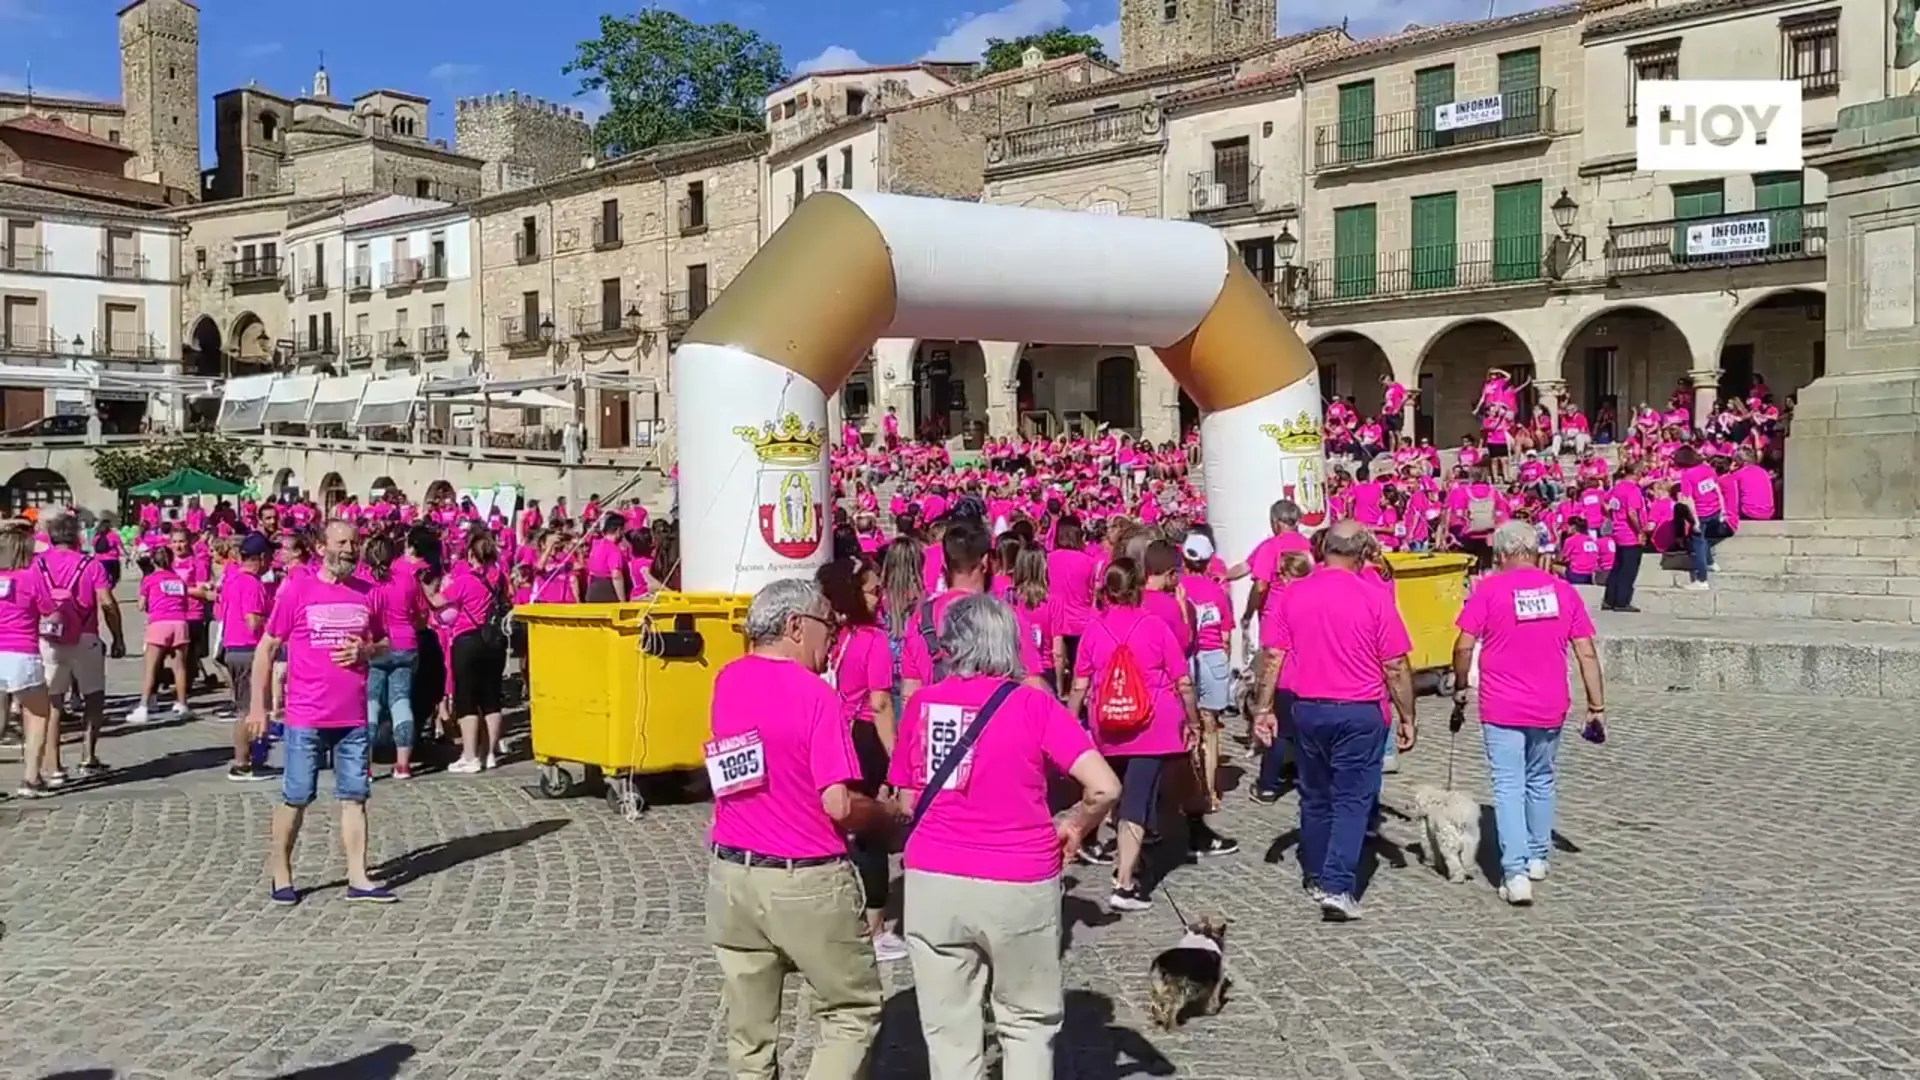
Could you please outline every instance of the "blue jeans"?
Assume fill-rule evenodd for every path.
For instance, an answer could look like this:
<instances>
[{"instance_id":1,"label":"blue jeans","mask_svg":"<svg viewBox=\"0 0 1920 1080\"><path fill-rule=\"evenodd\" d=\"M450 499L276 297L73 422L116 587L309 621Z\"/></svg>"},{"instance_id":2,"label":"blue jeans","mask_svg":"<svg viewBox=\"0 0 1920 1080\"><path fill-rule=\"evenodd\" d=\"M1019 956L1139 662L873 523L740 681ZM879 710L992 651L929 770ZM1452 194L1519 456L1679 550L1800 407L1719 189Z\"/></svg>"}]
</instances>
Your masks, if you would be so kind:
<instances>
[{"instance_id":1,"label":"blue jeans","mask_svg":"<svg viewBox=\"0 0 1920 1080\"><path fill-rule=\"evenodd\" d=\"M1713 514L1697 519L1688 537L1688 547L1690 559L1690 577L1693 582L1707 582L1712 561L1711 542L1724 538L1730 534L1722 514Z\"/></svg>"},{"instance_id":2,"label":"blue jeans","mask_svg":"<svg viewBox=\"0 0 1920 1080\"><path fill-rule=\"evenodd\" d=\"M1257 791L1277 794L1281 791L1283 767L1287 761L1297 756L1294 751L1294 728L1292 714L1295 696L1289 691L1275 689L1272 705L1278 727L1274 742L1262 752L1256 787Z\"/></svg>"},{"instance_id":3,"label":"blue jeans","mask_svg":"<svg viewBox=\"0 0 1920 1080\"><path fill-rule=\"evenodd\" d=\"M1293 708L1297 744L1300 829L1299 851L1304 875L1329 894L1350 896L1355 892L1357 871L1366 829L1380 789L1383 742L1388 736L1378 701L1357 703L1299 700Z\"/></svg>"},{"instance_id":4,"label":"blue jeans","mask_svg":"<svg viewBox=\"0 0 1920 1080\"><path fill-rule=\"evenodd\" d=\"M288 725L285 730L282 800L289 807L306 807L315 800L322 762L330 753L334 777L334 798L341 802L366 802L370 794L370 740L365 726L317 728Z\"/></svg>"},{"instance_id":5,"label":"blue jeans","mask_svg":"<svg viewBox=\"0 0 1920 1080\"><path fill-rule=\"evenodd\" d=\"M1525 872L1528 860L1548 858L1555 814L1555 760L1562 728L1510 727L1481 724L1490 777L1503 880Z\"/></svg>"},{"instance_id":6,"label":"blue jeans","mask_svg":"<svg viewBox=\"0 0 1920 1080\"><path fill-rule=\"evenodd\" d=\"M394 747L409 749L413 746L415 730L412 701L412 685L417 655L414 650L391 650L371 660L368 666L367 699L367 727L370 742L376 740L383 709L390 717Z\"/></svg>"}]
</instances>

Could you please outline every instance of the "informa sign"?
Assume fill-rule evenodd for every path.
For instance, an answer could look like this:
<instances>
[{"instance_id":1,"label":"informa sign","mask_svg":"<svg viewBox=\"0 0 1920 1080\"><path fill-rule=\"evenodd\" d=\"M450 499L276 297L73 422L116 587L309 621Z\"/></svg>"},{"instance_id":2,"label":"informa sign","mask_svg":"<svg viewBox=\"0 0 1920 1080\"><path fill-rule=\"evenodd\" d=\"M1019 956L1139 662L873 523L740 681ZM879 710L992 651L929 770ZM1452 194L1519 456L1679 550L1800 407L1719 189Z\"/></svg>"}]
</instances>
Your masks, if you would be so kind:
<instances>
[{"instance_id":1,"label":"informa sign","mask_svg":"<svg viewBox=\"0 0 1920 1080\"><path fill-rule=\"evenodd\" d=\"M1685 251L1688 256L1745 253L1767 251L1771 246L1770 217L1762 216L1686 226Z\"/></svg>"},{"instance_id":2,"label":"informa sign","mask_svg":"<svg viewBox=\"0 0 1920 1080\"><path fill-rule=\"evenodd\" d=\"M1502 95L1492 95L1480 98L1448 103L1435 106L1434 115L1434 128L1439 131L1451 131L1500 122L1504 119Z\"/></svg>"}]
</instances>

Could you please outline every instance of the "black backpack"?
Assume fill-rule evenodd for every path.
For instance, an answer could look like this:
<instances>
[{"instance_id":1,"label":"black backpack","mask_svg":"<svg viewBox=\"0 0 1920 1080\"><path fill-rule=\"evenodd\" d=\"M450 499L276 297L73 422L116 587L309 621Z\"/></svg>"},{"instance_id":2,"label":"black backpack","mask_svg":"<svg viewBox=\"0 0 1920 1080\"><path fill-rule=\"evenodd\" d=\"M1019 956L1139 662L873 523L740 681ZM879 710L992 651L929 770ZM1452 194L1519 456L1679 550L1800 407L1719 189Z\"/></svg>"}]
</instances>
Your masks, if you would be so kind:
<instances>
[{"instance_id":1,"label":"black backpack","mask_svg":"<svg viewBox=\"0 0 1920 1080\"><path fill-rule=\"evenodd\" d=\"M932 665L928 684L940 681L947 676L946 656L939 646L938 633L933 612L934 605L929 601L921 605L917 627Z\"/></svg>"},{"instance_id":2,"label":"black backpack","mask_svg":"<svg viewBox=\"0 0 1920 1080\"><path fill-rule=\"evenodd\" d=\"M485 621L480 628L483 642L488 648L505 651L512 639L513 623L513 604L503 575L502 582L492 587L492 601Z\"/></svg>"}]
</instances>

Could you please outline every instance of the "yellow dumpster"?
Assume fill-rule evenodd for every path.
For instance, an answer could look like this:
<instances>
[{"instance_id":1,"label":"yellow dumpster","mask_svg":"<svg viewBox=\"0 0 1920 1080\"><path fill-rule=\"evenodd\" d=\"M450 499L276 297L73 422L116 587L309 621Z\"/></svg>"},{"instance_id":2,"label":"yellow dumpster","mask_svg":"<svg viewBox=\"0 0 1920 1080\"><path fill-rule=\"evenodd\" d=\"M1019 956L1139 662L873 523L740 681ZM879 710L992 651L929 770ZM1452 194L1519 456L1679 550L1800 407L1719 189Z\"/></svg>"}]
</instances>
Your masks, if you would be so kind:
<instances>
[{"instance_id":1,"label":"yellow dumpster","mask_svg":"<svg viewBox=\"0 0 1920 1080\"><path fill-rule=\"evenodd\" d=\"M1411 666L1416 673L1426 671L1450 671L1457 631L1454 625L1465 603L1468 575L1475 561L1471 555L1451 554L1389 553L1386 557L1394 576L1396 603L1412 641Z\"/></svg>"},{"instance_id":2,"label":"yellow dumpster","mask_svg":"<svg viewBox=\"0 0 1920 1080\"><path fill-rule=\"evenodd\" d=\"M582 767L582 780L605 779L608 802L627 819L637 818L646 806L637 779L642 776L702 769L702 746L710 737L710 706L714 675L725 664L745 653L744 623L750 597L719 594L658 593L634 602L614 604L535 604L516 607L513 618L527 630L532 757L541 765L539 792L550 798L566 797L577 789L569 764Z\"/></svg>"}]
</instances>

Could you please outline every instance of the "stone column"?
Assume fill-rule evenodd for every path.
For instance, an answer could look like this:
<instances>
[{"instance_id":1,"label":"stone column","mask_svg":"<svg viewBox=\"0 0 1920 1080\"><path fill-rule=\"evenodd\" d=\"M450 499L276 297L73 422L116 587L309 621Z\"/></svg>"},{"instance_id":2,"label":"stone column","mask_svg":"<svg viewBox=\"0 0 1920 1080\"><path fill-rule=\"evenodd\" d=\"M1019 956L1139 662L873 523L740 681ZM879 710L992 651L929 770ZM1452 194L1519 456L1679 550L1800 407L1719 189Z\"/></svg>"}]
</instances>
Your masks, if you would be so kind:
<instances>
[{"instance_id":1,"label":"stone column","mask_svg":"<svg viewBox=\"0 0 1920 1080\"><path fill-rule=\"evenodd\" d=\"M982 352L986 389L987 434L991 437L1007 438L1018 434L1017 367L1023 343L1014 342L982 341L978 344Z\"/></svg>"},{"instance_id":2,"label":"stone column","mask_svg":"<svg viewBox=\"0 0 1920 1080\"><path fill-rule=\"evenodd\" d=\"M1557 424L1559 417L1559 395L1565 391L1565 380L1549 379L1535 379L1536 396L1540 403L1545 405Z\"/></svg>"},{"instance_id":3,"label":"stone column","mask_svg":"<svg viewBox=\"0 0 1920 1080\"><path fill-rule=\"evenodd\" d=\"M877 437L881 431L881 419L889 406L896 409L901 437L910 438L916 429L916 387L914 381L913 365L917 344L914 339L882 338L873 345L876 392L875 415L872 428Z\"/></svg>"},{"instance_id":4,"label":"stone column","mask_svg":"<svg viewBox=\"0 0 1920 1080\"><path fill-rule=\"evenodd\" d=\"M1179 436L1178 385L1152 348L1136 346L1136 364L1139 380L1140 426L1142 439L1157 444L1176 440Z\"/></svg>"},{"instance_id":5,"label":"stone column","mask_svg":"<svg viewBox=\"0 0 1920 1080\"><path fill-rule=\"evenodd\" d=\"M1693 401L1693 425L1696 430L1704 428L1713 411L1717 398L1718 381L1721 373L1717 363L1713 366L1698 366L1687 373L1694 390ZM1701 362L1696 357L1696 365Z\"/></svg>"},{"instance_id":6,"label":"stone column","mask_svg":"<svg viewBox=\"0 0 1920 1080\"><path fill-rule=\"evenodd\" d=\"M1807 160L1829 178L1824 232L1827 238L1826 375L1801 389L1787 448L1784 509L1786 519L1916 519L1920 514L1920 217L1920 97L1903 96L1842 109L1831 146Z\"/></svg>"}]
</instances>

